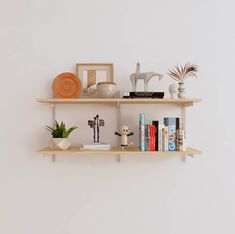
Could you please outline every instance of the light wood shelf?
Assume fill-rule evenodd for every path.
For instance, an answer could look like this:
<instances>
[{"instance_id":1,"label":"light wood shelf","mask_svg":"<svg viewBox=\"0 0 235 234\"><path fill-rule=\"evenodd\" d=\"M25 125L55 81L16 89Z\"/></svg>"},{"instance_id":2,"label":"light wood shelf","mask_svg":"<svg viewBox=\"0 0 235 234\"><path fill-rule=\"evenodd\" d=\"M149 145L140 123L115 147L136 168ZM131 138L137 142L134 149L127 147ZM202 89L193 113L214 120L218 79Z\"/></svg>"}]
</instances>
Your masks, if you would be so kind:
<instances>
[{"instance_id":1,"label":"light wood shelf","mask_svg":"<svg viewBox=\"0 0 235 234\"><path fill-rule=\"evenodd\" d=\"M128 147L127 149L123 150L119 147L114 147L109 150L81 150L80 147L71 147L70 149L66 150L53 150L48 147L42 149L38 151L39 154L46 155L55 155L62 154L66 155L77 154L89 155L96 154L117 155L143 155L141 154L147 155L166 156L170 156L183 155L181 156L190 155L188 156L200 155L202 152L196 149L192 148L187 148L186 151L161 151L163 152L157 151L142 151L137 147Z\"/></svg>"},{"instance_id":2,"label":"light wood shelf","mask_svg":"<svg viewBox=\"0 0 235 234\"><path fill-rule=\"evenodd\" d=\"M110 104L114 105L127 104L171 104L176 105L191 106L195 103L197 103L201 101L201 99L151 99L147 98L129 99L124 99L120 98L116 99L106 99L98 98L94 99L94 98L85 99L85 98L74 99L44 98L37 98L36 101L41 103L54 104Z\"/></svg>"}]
</instances>

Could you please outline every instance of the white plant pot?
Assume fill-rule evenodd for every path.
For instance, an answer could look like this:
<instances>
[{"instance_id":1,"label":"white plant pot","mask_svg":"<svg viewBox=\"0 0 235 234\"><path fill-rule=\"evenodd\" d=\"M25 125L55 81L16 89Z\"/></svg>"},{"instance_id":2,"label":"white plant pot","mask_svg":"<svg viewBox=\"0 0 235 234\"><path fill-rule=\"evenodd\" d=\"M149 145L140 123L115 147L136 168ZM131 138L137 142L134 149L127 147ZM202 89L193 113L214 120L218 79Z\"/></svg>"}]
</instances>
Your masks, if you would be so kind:
<instances>
[{"instance_id":1,"label":"white plant pot","mask_svg":"<svg viewBox=\"0 0 235 234\"><path fill-rule=\"evenodd\" d=\"M69 148L70 148L71 144L69 140L67 139L69 138L52 138L51 141L50 148L53 149L58 149L65 150Z\"/></svg>"}]
</instances>

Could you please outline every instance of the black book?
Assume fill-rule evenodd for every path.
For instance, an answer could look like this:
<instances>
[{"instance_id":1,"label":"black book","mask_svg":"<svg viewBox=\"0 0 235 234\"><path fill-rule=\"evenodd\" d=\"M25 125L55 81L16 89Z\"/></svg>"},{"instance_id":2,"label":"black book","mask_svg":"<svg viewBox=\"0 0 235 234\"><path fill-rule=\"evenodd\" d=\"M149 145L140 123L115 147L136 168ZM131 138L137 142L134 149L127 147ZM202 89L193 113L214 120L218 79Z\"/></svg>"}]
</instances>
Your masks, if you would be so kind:
<instances>
[{"instance_id":1,"label":"black book","mask_svg":"<svg viewBox=\"0 0 235 234\"><path fill-rule=\"evenodd\" d=\"M164 92L124 92L123 98L156 98L160 99L164 98Z\"/></svg>"},{"instance_id":2,"label":"black book","mask_svg":"<svg viewBox=\"0 0 235 234\"><path fill-rule=\"evenodd\" d=\"M159 132L158 134L159 130L159 121L152 121L152 123L155 127L155 151L158 151L158 136Z\"/></svg>"}]
</instances>

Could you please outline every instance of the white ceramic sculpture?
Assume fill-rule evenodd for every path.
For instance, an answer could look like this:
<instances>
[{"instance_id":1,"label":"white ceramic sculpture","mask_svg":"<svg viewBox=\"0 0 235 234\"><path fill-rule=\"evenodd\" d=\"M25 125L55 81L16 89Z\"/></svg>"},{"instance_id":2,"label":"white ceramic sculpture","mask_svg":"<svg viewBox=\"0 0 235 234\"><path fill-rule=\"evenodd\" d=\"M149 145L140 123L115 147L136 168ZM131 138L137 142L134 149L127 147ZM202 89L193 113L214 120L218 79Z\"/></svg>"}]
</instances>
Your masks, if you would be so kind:
<instances>
[{"instance_id":1,"label":"white ceramic sculpture","mask_svg":"<svg viewBox=\"0 0 235 234\"><path fill-rule=\"evenodd\" d=\"M153 72L149 72L141 73L140 70L140 64L141 63L137 62L136 69L136 73L132 73L130 76L130 80L132 84L133 90L134 91L136 92L137 91L136 87L137 89L137 82L139 79L143 79L144 81L144 91L147 92L148 90L148 82L155 76L159 77L159 79L160 81L163 76L164 75L157 73Z\"/></svg>"},{"instance_id":2,"label":"white ceramic sculpture","mask_svg":"<svg viewBox=\"0 0 235 234\"><path fill-rule=\"evenodd\" d=\"M173 83L172 84L171 83L169 87L170 97L172 99L177 99L177 96L178 88L177 84Z\"/></svg>"},{"instance_id":3,"label":"white ceramic sculpture","mask_svg":"<svg viewBox=\"0 0 235 234\"><path fill-rule=\"evenodd\" d=\"M52 138L51 141L50 148L53 149L60 149L65 150L69 148L70 148L71 144L69 140L66 138Z\"/></svg>"}]
</instances>

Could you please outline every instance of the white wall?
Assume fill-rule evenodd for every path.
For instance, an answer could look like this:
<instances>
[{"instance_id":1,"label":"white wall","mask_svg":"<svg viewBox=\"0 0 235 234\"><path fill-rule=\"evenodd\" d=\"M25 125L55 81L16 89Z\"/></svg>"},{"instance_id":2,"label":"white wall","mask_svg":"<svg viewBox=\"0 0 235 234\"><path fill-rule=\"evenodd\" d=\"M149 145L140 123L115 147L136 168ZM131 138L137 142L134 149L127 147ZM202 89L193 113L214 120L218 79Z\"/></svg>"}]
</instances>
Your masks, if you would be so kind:
<instances>
[{"instance_id":1,"label":"white wall","mask_svg":"<svg viewBox=\"0 0 235 234\"><path fill-rule=\"evenodd\" d=\"M96 233L103 234L138 234L147 233L176 234L235 233L234 220L235 216L235 182L233 141L234 123L234 109L233 105L235 80L233 70L235 61L234 50L234 4L232 0L191 0L165 1L147 0L143 1L125 0L101 0L97 1L85 0L0 0L0 77L1 83L0 170L0 233L9 234L73 234L77 233L92 234ZM34 102L36 97L46 97L51 95L50 86L51 82L56 75L64 71L75 71L75 64L81 62L113 62L115 66L115 80L121 89L132 88L127 76L135 70L135 64L138 59L141 63L143 70L153 70L164 73L175 63L195 62L200 65L199 79L189 79L186 84L187 96L203 98L203 102L187 110L188 141L191 145L204 150L202 156L187 160L186 164L182 163L181 157L167 158L123 156L121 165L115 162L114 157L102 156L60 156L54 165L49 158L44 158L34 153L41 147L47 144L49 137L43 126L51 123L51 108ZM90 136L90 130L85 126L87 119L98 112L107 120L107 127L101 130L105 137L112 135L116 127L111 125L111 119L116 122L114 107L107 108L86 106L85 111L81 113L83 107L60 107L57 114L59 120L64 118L69 124L79 124L79 130L73 136L72 141L79 143ZM166 90L171 81L169 77L162 81L152 81L152 85L158 90ZM145 106L145 111L152 114L152 107ZM143 110L133 106L134 112L138 113ZM163 109L155 108L157 116ZM113 136L112 143L117 140Z\"/></svg>"}]
</instances>

